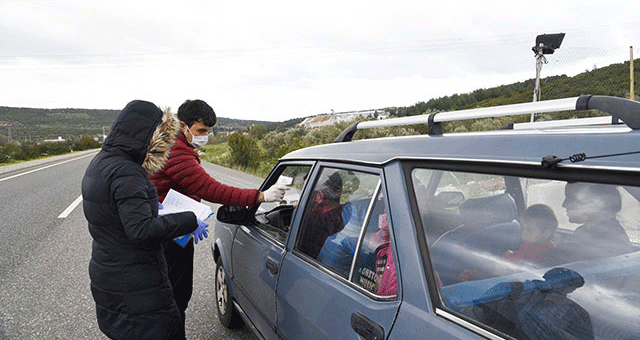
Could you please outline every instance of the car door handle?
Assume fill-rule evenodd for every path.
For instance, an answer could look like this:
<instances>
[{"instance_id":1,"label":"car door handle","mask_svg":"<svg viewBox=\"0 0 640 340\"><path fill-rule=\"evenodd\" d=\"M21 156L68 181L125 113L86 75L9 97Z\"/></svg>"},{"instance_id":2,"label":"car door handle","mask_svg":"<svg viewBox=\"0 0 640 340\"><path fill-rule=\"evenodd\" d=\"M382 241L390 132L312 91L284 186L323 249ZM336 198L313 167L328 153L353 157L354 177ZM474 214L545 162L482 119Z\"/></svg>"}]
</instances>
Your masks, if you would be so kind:
<instances>
[{"instance_id":1,"label":"car door handle","mask_svg":"<svg viewBox=\"0 0 640 340\"><path fill-rule=\"evenodd\" d=\"M278 274L279 267L277 261L271 257L267 256L266 261L266 267L271 274L276 275Z\"/></svg>"},{"instance_id":2,"label":"car door handle","mask_svg":"<svg viewBox=\"0 0 640 340\"><path fill-rule=\"evenodd\" d=\"M358 312L354 312L351 316L351 325L354 330L361 336L365 339L370 340L379 340L384 339L384 329L378 324L373 321L362 314Z\"/></svg>"}]
</instances>

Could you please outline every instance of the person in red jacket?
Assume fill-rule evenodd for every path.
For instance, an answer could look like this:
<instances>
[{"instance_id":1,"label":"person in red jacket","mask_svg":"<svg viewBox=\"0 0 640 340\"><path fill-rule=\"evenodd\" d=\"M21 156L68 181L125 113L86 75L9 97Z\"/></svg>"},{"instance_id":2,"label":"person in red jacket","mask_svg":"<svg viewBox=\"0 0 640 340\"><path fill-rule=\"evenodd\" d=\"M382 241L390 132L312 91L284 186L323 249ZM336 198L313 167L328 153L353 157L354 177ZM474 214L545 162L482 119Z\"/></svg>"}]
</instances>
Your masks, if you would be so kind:
<instances>
[{"instance_id":1,"label":"person in red jacket","mask_svg":"<svg viewBox=\"0 0 640 340\"><path fill-rule=\"evenodd\" d=\"M163 168L151 177L151 181L155 184L158 194L158 199L161 203L171 188L197 201L205 200L210 202L236 206L249 206L258 204L262 202L272 202L281 200L287 187L277 184L262 192L257 189L243 189L223 184L210 176L201 165L201 161L198 154L195 150L207 144L209 131L215 125L217 120L214 110L205 102L201 100L187 100L178 109L177 116L180 122L181 133L178 133L177 140ZM173 290L173 294L183 319L183 325L185 318L185 312L192 294L194 245L192 239L184 248L173 241L166 242L164 252L169 270L169 277Z\"/></svg>"}]
</instances>

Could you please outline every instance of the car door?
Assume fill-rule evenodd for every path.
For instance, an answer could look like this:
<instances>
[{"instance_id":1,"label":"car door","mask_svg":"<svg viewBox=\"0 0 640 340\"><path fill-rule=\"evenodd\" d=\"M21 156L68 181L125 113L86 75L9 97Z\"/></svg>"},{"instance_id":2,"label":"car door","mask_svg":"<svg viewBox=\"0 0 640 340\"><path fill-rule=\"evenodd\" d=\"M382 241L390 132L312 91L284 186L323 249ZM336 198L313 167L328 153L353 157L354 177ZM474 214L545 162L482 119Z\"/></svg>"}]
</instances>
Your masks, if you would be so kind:
<instances>
[{"instance_id":1,"label":"car door","mask_svg":"<svg viewBox=\"0 0 640 340\"><path fill-rule=\"evenodd\" d=\"M271 204L263 204L256 214L256 220L239 227L233 242L231 258L234 275L234 286L238 288L237 298L244 311L257 329L266 338L275 338L275 291L281 263L284 253L284 247L287 237L292 213L294 209L292 205L280 205L285 202L276 202ZM269 177L263 186L263 191L278 179L287 179L290 187L283 200L287 202L297 200L304 184L304 179L310 168L311 164L283 164L274 170L273 175Z\"/></svg>"},{"instance_id":2,"label":"car door","mask_svg":"<svg viewBox=\"0 0 640 340\"><path fill-rule=\"evenodd\" d=\"M388 334L399 307L400 286L394 269L386 275L396 283L383 290L381 284L385 264L391 264L392 259L387 256L393 252L385 189L381 179L381 170L375 168L353 167L346 169L325 164L317 169L303 200L304 209L297 215L292 232L296 232L296 237L290 237L287 248L292 250L283 258L277 290L277 320L279 336L286 339L382 339ZM317 216L320 211L323 215Z\"/></svg>"}]
</instances>

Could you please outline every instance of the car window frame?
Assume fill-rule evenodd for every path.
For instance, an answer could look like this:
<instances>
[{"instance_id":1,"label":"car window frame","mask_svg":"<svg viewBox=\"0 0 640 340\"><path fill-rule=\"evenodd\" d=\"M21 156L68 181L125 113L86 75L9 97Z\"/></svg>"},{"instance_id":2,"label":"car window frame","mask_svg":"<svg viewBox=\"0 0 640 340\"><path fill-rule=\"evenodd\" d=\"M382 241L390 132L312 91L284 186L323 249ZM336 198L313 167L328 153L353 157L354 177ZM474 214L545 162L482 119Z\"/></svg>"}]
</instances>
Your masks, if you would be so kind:
<instances>
[{"instance_id":1,"label":"car window frame","mask_svg":"<svg viewBox=\"0 0 640 340\"><path fill-rule=\"evenodd\" d=\"M498 339L503 339L505 335L494 329L474 319L456 312L446 307L437 284L437 278L431 262L431 258L429 254L430 245L427 244L427 239L419 209L412 175L413 169L423 169L462 172L467 172L493 175L510 176L517 179L526 178L566 181L589 182L625 186L640 187L637 183L637 177L640 173L640 168L615 169L599 166L569 164L552 169L543 167L539 164L512 162L505 162L471 159L467 160L455 159L412 159L403 161L403 173L405 178L406 188L409 197L412 215L416 229L424 273L428 283L429 298L435 314L470 330L488 337Z\"/></svg>"},{"instance_id":2,"label":"car window frame","mask_svg":"<svg viewBox=\"0 0 640 340\"><path fill-rule=\"evenodd\" d=\"M285 167L298 166L309 166L308 177L312 174L316 165L316 161L279 161L272 169L259 188L260 191L264 191L276 183L279 177L284 171ZM294 208L291 219L289 231L284 241L279 240L258 226L259 222L254 218L251 224L245 224L246 227L256 231L267 240L281 249L285 249L292 232L292 227L294 223L295 217L299 210ZM258 212L260 204L257 204L249 208L248 214L255 216ZM304 193L308 185L305 184L302 189L301 193L301 197L304 196Z\"/></svg>"},{"instance_id":3,"label":"car window frame","mask_svg":"<svg viewBox=\"0 0 640 340\"><path fill-rule=\"evenodd\" d=\"M334 278L365 295L369 298L376 301L388 301L397 300L400 293L400 286L401 278L398 274L398 294L391 296L381 296L371 292L355 282L350 281L349 278L345 278L328 268L318 261L312 258L300 251L295 249L295 246L299 232L300 224L303 218L304 209L296 209L292 220L292 224L287 242L286 248L288 253L304 261L311 266ZM324 168L328 168L372 174L379 177L379 190L376 194L382 193L386 207L390 207L384 173L384 167L381 165L366 165L345 163L343 162L318 161L310 171L307 183L315 183ZM310 198L309 196L313 186L306 184L298 207L306 207ZM390 240L393 244L394 257L397 253L393 233L391 231ZM364 220L368 222L371 217L371 211L367 208L367 215ZM351 262L350 273L353 268L353 263L356 257L355 255ZM392 219L389 215L390 228L393 230ZM358 241L359 245L362 241L361 238L364 235L360 234Z\"/></svg>"}]
</instances>

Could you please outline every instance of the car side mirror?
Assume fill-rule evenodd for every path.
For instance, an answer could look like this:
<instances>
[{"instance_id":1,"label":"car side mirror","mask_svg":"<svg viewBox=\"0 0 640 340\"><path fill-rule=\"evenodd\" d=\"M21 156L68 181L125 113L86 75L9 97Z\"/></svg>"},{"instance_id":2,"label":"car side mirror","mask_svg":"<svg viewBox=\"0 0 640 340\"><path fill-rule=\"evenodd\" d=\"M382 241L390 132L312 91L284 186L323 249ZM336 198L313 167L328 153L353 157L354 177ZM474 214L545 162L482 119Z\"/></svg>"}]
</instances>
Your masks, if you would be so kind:
<instances>
[{"instance_id":1,"label":"car side mirror","mask_svg":"<svg viewBox=\"0 0 640 340\"><path fill-rule=\"evenodd\" d=\"M217 211L216 216L218 221L225 223L236 224L240 224L247 221L251 220L253 217L253 212L251 212L249 207L243 206L234 206L222 205Z\"/></svg>"}]
</instances>

